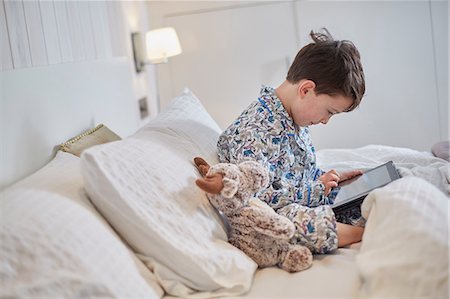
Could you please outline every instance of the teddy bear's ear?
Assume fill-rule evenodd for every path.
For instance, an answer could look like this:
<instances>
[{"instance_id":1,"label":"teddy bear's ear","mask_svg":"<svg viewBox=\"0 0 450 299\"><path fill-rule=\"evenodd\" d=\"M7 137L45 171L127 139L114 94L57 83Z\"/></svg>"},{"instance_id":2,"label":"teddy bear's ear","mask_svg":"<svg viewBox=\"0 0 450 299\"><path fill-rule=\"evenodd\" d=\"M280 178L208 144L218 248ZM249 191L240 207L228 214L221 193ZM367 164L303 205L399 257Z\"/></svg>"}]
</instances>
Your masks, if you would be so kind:
<instances>
[{"instance_id":1,"label":"teddy bear's ear","mask_svg":"<svg viewBox=\"0 0 450 299\"><path fill-rule=\"evenodd\" d=\"M222 182L222 175L218 173L215 175L199 179L195 181L198 187L204 191L211 194L219 194L224 186Z\"/></svg>"}]
</instances>

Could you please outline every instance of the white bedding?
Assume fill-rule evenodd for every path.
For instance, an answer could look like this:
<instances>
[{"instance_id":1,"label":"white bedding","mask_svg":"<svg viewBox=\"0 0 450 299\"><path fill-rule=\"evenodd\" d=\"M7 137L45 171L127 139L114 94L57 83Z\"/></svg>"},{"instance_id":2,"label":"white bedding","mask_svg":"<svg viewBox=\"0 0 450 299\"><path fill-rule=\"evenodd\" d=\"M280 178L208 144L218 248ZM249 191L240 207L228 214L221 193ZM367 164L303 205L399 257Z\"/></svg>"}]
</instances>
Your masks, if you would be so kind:
<instances>
[{"instance_id":1,"label":"white bedding","mask_svg":"<svg viewBox=\"0 0 450 299\"><path fill-rule=\"evenodd\" d=\"M308 270L296 273L288 273L275 267L258 270L255 275L254 283L249 293L241 297L248 298L315 298L319 297L324 298L353 298L357 293L361 284L358 274L358 270L355 263L355 256L358 254L359 243L348 248L344 248L338 249L336 253L327 255L315 256L313 266Z\"/></svg>"},{"instance_id":2,"label":"white bedding","mask_svg":"<svg viewBox=\"0 0 450 299\"><path fill-rule=\"evenodd\" d=\"M318 164L324 169L334 168L338 171L351 168L368 169L390 160L395 162L404 178L371 193L363 203L363 214L368 220L362 242L328 255L316 256L312 268L299 273L289 274L277 268L259 269L255 274L249 292L236 298L431 298L448 298L448 270L449 248L448 238L449 188L449 163L434 157L429 153L400 148L373 145L355 149L323 150L318 152ZM79 192L83 187L77 159L60 153L55 160L40 171L39 178L17 184L12 192L0 194L1 211L7 211L0 220L0 297L71 297L70 294L95 295L120 298L131 297L160 298L164 288L167 293L183 282L162 280L157 268L146 260L147 269L132 252L138 253L134 247L122 242L126 238L111 229L83 195L83 200L79 199ZM184 105L177 105L175 110L160 114L159 120L144 128L143 135L150 137L157 133L173 137L177 142L163 149L167 157L154 161L159 165L178 150L186 151L185 144L191 144L192 153L182 156L172 169L181 168L173 177L173 186L187 186L180 191L156 194L169 205L180 193L192 195L189 205L205 196L195 188L196 170L190 162L194 154L213 160L219 130L210 116L198 114L200 110L205 112L199 101L183 100ZM185 265L183 254L172 254L168 257L173 265L173 272L203 282L192 268L180 273ZM210 296L219 297L229 293L213 291L200 293L198 287L171 293L184 298L188 296L195 298ZM149 190L161 190L161 181L157 175L139 180ZM223 266L219 272L211 271L212 277L218 273L241 284L243 280ZM147 245L160 255L168 254L157 242ZM167 180L168 175L150 166L148 171L154 171ZM67 277L79 279L67 288ZM202 213L203 209L190 209L187 213ZM252 267L246 286L250 285L253 274ZM152 198L148 202L154 202L156 208L161 203ZM204 213L205 218L211 219L211 213ZM148 144L156 144L155 140L150 138ZM148 244L150 238L139 238ZM203 265L210 265L206 256ZM52 284L42 284L43 278ZM167 166L176 163L174 158ZM150 158L156 158L149 150Z\"/></svg>"},{"instance_id":3,"label":"white bedding","mask_svg":"<svg viewBox=\"0 0 450 299\"><path fill-rule=\"evenodd\" d=\"M163 291L154 279L153 273L146 268L94 208L84 193L79 158L71 154L59 151L51 162L31 176L0 192L0 298L138 298L161 298Z\"/></svg>"},{"instance_id":4,"label":"white bedding","mask_svg":"<svg viewBox=\"0 0 450 299\"><path fill-rule=\"evenodd\" d=\"M448 161L434 157L430 152L420 152L412 149L377 145L371 145L355 149L333 149L321 150L317 152L317 162L319 166L324 169L335 169L339 171L347 169L366 169L374 167L382 163L392 160L399 169L402 176L408 176L413 175L424 179L434 185L440 190L448 195L450 194L450 170Z\"/></svg>"},{"instance_id":5,"label":"white bedding","mask_svg":"<svg viewBox=\"0 0 450 299\"><path fill-rule=\"evenodd\" d=\"M314 258L313 266L309 269L305 271L294 273L288 273L276 267L272 267L259 270L255 273L253 285L250 291L244 295L235 297L222 297L231 299L244 298L271 298L275 299L284 298L354 298L360 289L361 283L359 279L357 267L355 263L355 257L359 250L359 243L347 248L342 248L333 254L318 256ZM177 297L165 296L164 299L173 299Z\"/></svg>"},{"instance_id":6,"label":"white bedding","mask_svg":"<svg viewBox=\"0 0 450 299\"><path fill-rule=\"evenodd\" d=\"M382 298L386 297L401 298L449 298L448 279L448 260L449 256L448 231L448 220L449 198L425 180L412 176L408 176L370 193L363 203L362 212L367 221L360 252L356 257L356 262L363 285L360 290L360 296L366 298Z\"/></svg>"},{"instance_id":7,"label":"white bedding","mask_svg":"<svg viewBox=\"0 0 450 299\"><path fill-rule=\"evenodd\" d=\"M394 161L403 178L385 187L371 192L363 203L362 212L367 221L360 252L356 256L356 263L362 284L358 296L368 298L392 297L414 298L418 297L433 298L449 298L448 272L449 248L449 239L450 167L447 161L435 157L427 152L419 152L409 149L375 145L369 145L358 149L324 150L318 153L319 165L340 170L352 168L366 169L390 160Z\"/></svg>"},{"instance_id":8,"label":"white bedding","mask_svg":"<svg viewBox=\"0 0 450 299\"><path fill-rule=\"evenodd\" d=\"M370 168L392 159L404 177L396 182L373 192L367 198L363 206L363 213L368 219L362 242L343 249L339 249L335 254L315 256L313 266L309 269L299 273L290 274L276 268L266 268L256 272L252 288L243 298L378 298L382 297L399 298L425 297L430 298L448 298L448 218L449 200L448 195L450 178L448 162L434 157L429 153L409 149L375 145L354 149L338 149L322 150L317 153L318 163L321 168L342 170L355 168L360 169Z\"/></svg>"}]
</instances>

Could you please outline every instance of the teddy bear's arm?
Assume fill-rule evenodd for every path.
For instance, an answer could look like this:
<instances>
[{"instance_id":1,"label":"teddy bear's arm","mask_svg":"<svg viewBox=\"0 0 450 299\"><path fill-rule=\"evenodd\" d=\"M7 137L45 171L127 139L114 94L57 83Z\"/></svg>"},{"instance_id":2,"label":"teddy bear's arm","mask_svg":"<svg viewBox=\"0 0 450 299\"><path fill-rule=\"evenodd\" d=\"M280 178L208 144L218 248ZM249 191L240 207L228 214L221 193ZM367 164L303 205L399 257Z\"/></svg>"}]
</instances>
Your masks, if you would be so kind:
<instances>
[{"instance_id":1,"label":"teddy bear's arm","mask_svg":"<svg viewBox=\"0 0 450 299\"><path fill-rule=\"evenodd\" d=\"M288 239L292 237L295 231L295 226L290 220L285 217L281 216L277 214L272 210L269 212L265 210L261 209L257 207L250 206L243 209L242 213L244 217L248 221L248 225L260 233L266 235L279 239Z\"/></svg>"}]
</instances>

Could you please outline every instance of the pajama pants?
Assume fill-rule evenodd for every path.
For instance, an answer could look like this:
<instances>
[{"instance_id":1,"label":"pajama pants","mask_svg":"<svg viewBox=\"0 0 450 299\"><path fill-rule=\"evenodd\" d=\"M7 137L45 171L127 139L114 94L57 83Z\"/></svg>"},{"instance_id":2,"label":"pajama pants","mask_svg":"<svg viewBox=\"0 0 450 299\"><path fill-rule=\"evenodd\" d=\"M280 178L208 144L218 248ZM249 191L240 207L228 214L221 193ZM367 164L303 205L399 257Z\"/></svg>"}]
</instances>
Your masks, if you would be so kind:
<instances>
[{"instance_id":1,"label":"pajama pants","mask_svg":"<svg viewBox=\"0 0 450 299\"><path fill-rule=\"evenodd\" d=\"M336 221L335 216L330 206L326 205L323 205L312 208L300 205L296 203L292 203L276 211L277 213L290 219L295 225L296 231L293 239L295 243L305 246L310 249L313 254L326 254L338 248L338 241L336 229Z\"/></svg>"},{"instance_id":2,"label":"pajama pants","mask_svg":"<svg viewBox=\"0 0 450 299\"><path fill-rule=\"evenodd\" d=\"M341 212L335 215L337 223L338 222L349 224L355 226L365 227L366 220L362 217L360 207L354 207L351 209L349 209L343 212Z\"/></svg>"}]
</instances>

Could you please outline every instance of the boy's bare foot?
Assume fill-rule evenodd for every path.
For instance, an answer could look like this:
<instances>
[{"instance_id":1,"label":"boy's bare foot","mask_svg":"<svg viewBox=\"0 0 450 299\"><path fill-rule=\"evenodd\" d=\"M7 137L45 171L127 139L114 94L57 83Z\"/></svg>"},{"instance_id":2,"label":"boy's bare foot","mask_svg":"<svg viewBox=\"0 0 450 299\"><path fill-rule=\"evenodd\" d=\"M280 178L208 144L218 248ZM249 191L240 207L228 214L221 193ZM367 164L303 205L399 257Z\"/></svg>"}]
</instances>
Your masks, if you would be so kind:
<instances>
[{"instance_id":1,"label":"boy's bare foot","mask_svg":"<svg viewBox=\"0 0 450 299\"><path fill-rule=\"evenodd\" d=\"M364 228L350 225L349 224L337 223L338 246L339 247L343 247L351 244L356 243L362 240L362 236L364 232Z\"/></svg>"},{"instance_id":2,"label":"boy's bare foot","mask_svg":"<svg viewBox=\"0 0 450 299\"><path fill-rule=\"evenodd\" d=\"M199 157L195 157L193 160L195 165L197 168L199 172L202 176L203 177L205 177L210 167L210 166L203 158Z\"/></svg>"}]
</instances>

